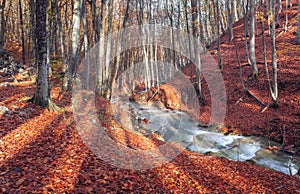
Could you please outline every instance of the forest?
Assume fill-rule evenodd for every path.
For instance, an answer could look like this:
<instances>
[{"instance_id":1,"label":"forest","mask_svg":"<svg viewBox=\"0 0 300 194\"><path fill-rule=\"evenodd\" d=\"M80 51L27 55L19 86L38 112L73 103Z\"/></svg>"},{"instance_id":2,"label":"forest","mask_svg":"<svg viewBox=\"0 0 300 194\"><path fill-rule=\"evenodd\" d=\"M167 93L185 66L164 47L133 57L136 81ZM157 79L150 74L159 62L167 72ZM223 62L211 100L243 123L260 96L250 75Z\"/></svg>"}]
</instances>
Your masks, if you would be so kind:
<instances>
[{"instance_id":1,"label":"forest","mask_svg":"<svg viewBox=\"0 0 300 194\"><path fill-rule=\"evenodd\" d=\"M300 0L100 0L0 0L0 193L300 193Z\"/></svg>"}]
</instances>

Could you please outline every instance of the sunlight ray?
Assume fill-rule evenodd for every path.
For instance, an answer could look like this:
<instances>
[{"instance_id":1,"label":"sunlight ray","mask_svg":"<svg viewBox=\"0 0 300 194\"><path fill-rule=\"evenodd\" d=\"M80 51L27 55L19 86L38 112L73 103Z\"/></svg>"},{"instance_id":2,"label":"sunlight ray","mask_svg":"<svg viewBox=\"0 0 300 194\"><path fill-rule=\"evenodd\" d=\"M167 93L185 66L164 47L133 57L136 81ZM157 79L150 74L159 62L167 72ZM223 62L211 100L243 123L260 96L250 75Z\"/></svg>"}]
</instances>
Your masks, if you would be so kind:
<instances>
[{"instance_id":1,"label":"sunlight ray","mask_svg":"<svg viewBox=\"0 0 300 194\"><path fill-rule=\"evenodd\" d=\"M49 111L45 110L37 117L33 118L29 120L25 123L19 126L19 127L12 131L8 134L0 139L0 166L4 165L6 161L12 158L20 151L25 148L29 144L35 140L38 136L42 134L42 133L48 125L49 126L56 117L53 115L56 113L50 113Z\"/></svg>"},{"instance_id":2,"label":"sunlight ray","mask_svg":"<svg viewBox=\"0 0 300 194\"><path fill-rule=\"evenodd\" d=\"M88 152L87 148L84 146L78 146L77 141L74 142L76 143L73 142L66 146L64 152L59 155L56 160L54 160L51 164L51 166L45 176L42 180L42 182L49 183L44 186L44 189L52 189L57 190L62 182L67 183L66 188L67 192L72 192L72 190L74 190L76 184L76 180L80 171L82 164L84 161Z\"/></svg>"}]
</instances>

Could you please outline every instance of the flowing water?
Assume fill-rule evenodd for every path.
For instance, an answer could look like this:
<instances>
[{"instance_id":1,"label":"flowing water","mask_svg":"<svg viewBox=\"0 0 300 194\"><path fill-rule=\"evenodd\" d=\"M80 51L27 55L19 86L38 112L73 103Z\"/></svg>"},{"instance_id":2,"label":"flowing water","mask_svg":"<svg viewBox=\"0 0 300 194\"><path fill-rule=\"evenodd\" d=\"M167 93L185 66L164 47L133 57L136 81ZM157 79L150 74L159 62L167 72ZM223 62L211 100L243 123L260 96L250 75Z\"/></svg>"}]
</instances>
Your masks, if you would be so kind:
<instances>
[{"instance_id":1,"label":"flowing water","mask_svg":"<svg viewBox=\"0 0 300 194\"><path fill-rule=\"evenodd\" d=\"M199 123L191 119L191 118L187 113L179 111L158 108L154 106L142 105L132 102L124 102L117 100L113 100L113 110L116 118L122 125L124 127L135 132L139 132L147 130L157 133L162 137L162 140L175 142L185 147L189 150L205 154L209 153L216 156L225 157L231 160L240 161L250 161L262 166L282 172L286 174L290 174L295 175L298 171L300 167L300 157L296 157L280 151L272 151L265 148L269 146L279 146L278 144L261 137L250 137L234 135L225 135L219 132L218 131L216 126L204 128L199 126Z\"/></svg>"}]
</instances>

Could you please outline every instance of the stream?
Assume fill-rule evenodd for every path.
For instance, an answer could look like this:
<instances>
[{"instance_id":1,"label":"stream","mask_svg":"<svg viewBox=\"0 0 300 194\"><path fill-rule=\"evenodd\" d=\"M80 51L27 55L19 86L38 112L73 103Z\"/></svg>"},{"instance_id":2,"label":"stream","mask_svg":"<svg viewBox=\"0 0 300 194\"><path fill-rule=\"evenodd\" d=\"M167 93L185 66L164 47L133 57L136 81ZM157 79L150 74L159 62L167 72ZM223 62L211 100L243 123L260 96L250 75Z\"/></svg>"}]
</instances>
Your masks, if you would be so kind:
<instances>
[{"instance_id":1,"label":"stream","mask_svg":"<svg viewBox=\"0 0 300 194\"><path fill-rule=\"evenodd\" d=\"M285 152L266 149L269 146L281 146L277 143L261 137L257 137L232 135L224 135L219 131L217 126L203 127L199 126L199 122L192 120L188 114L182 111L172 110L159 108L155 106L143 105L132 102L115 99L112 102L113 109L116 120L124 127L128 130L143 134L144 131L149 131L154 132L160 135L163 141L177 143L189 150L200 153L213 155L237 161L247 161L290 175L295 175L298 171L300 167L300 157L298 156L294 157Z\"/></svg>"}]
</instances>

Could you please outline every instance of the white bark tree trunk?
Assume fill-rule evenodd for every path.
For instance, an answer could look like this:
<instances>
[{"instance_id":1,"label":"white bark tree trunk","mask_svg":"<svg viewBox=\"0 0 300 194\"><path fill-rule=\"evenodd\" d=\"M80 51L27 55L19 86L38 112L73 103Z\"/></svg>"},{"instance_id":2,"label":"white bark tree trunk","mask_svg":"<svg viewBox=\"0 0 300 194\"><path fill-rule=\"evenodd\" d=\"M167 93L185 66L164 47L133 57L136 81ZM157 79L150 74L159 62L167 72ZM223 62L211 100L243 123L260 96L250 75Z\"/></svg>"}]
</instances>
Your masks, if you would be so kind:
<instances>
[{"instance_id":1,"label":"white bark tree trunk","mask_svg":"<svg viewBox=\"0 0 300 194\"><path fill-rule=\"evenodd\" d=\"M87 73L83 74L86 76L82 79L84 79L84 83L83 85L85 89L87 89L89 88L90 76L90 57L89 48L88 31L88 23L86 9L86 2L84 1L83 0L82 9L84 32L84 41L85 59L85 67L84 65L85 71Z\"/></svg>"},{"instance_id":2,"label":"white bark tree trunk","mask_svg":"<svg viewBox=\"0 0 300 194\"><path fill-rule=\"evenodd\" d=\"M282 0L278 0L278 13L281 13L282 11Z\"/></svg>"},{"instance_id":3,"label":"white bark tree trunk","mask_svg":"<svg viewBox=\"0 0 300 194\"><path fill-rule=\"evenodd\" d=\"M72 24L73 22L72 33L71 47L70 54L70 58L66 74L65 75L63 87L64 90L71 91L72 87L72 81L78 61L78 59L80 51L80 28L81 16L82 4L82 0L75 0L74 4L73 19Z\"/></svg>"},{"instance_id":4,"label":"white bark tree trunk","mask_svg":"<svg viewBox=\"0 0 300 194\"><path fill-rule=\"evenodd\" d=\"M271 95L274 101L276 106L278 106L278 92L277 75L277 63L276 46L275 29L275 14L276 16L275 10L276 0L272 0L271 9L272 15L271 32L271 41L272 59L272 63L273 81L273 92L271 92Z\"/></svg>"},{"instance_id":5,"label":"white bark tree trunk","mask_svg":"<svg viewBox=\"0 0 300 194\"><path fill-rule=\"evenodd\" d=\"M239 17L238 19L237 7L237 3L236 0L231 0L231 8L232 12L231 10L232 14L233 22L234 22L238 21Z\"/></svg>"},{"instance_id":6,"label":"white bark tree trunk","mask_svg":"<svg viewBox=\"0 0 300 194\"><path fill-rule=\"evenodd\" d=\"M250 62L253 69L253 76L258 76L258 71L256 59L255 50L255 19L256 21L255 12L255 1L251 0L250 1L250 35L250 39L249 48L250 46L249 52Z\"/></svg>"}]
</instances>

